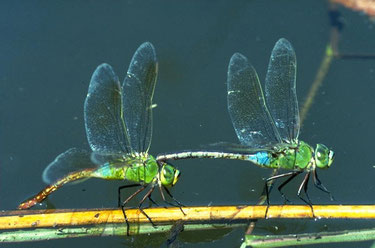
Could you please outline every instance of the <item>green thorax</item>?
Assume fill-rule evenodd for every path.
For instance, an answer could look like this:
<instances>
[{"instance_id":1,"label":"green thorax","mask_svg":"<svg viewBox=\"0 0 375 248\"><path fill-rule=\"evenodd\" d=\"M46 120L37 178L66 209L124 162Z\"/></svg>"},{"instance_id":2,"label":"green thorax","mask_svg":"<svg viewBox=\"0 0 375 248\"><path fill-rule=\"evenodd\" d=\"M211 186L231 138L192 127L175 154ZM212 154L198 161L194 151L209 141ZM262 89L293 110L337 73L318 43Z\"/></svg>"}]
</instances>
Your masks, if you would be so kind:
<instances>
[{"instance_id":1,"label":"green thorax","mask_svg":"<svg viewBox=\"0 0 375 248\"><path fill-rule=\"evenodd\" d=\"M303 170L307 169L312 165L311 161L313 156L313 151L312 147L303 141L299 141L299 142L295 147L291 146L283 147L278 151L272 154L272 159L269 167L274 168L280 168L290 170Z\"/></svg>"},{"instance_id":2,"label":"green thorax","mask_svg":"<svg viewBox=\"0 0 375 248\"><path fill-rule=\"evenodd\" d=\"M95 177L111 180L123 180L125 179L130 181L135 182L151 183L157 175L159 171L158 165L154 157L145 153L140 153L138 154L129 154L118 160L109 162L106 163L93 172L92 176Z\"/></svg>"}]
</instances>

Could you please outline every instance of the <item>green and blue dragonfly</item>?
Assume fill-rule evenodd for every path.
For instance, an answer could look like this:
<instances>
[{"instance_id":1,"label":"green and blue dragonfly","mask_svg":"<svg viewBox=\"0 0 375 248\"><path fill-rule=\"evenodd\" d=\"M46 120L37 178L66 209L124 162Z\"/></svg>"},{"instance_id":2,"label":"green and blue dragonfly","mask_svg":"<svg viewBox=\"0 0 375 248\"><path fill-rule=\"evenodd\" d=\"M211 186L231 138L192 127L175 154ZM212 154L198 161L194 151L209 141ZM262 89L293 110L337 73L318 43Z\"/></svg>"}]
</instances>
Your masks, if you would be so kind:
<instances>
[{"instance_id":1,"label":"green and blue dragonfly","mask_svg":"<svg viewBox=\"0 0 375 248\"><path fill-rule=\"evenodd\" d=\"M159 187L163 200L165 200L163 189L180 206L179 202L173 198L168 189L177 183L180 172L172 166L168 164L159 165L155 158L148 153L151 141L152 131L152 99L157 78L158 67L154 46L147 41L139 47L133 57L122 85L110 65L104 64L98 66L92 76L84 106L84 113L87 138L92 152L72 148L61 154L50 164L46 168L43 173L43 181L49 185L32 198L20 204L18 209L27 209L42 201L50 194L66 184L74 181L91 178L100 178L110 180L126 180L134 183L119 188L118 204L122 209L126 222L129 227L125 212L125 204L136 195L147 188L150 188L139 204L139 207L152 224L151 220L141 208L142 203L148 198L152 201L151 194L156 186ZM122 202L120 198L121 189L137 186L141 187L135 193Z\"/></svg>"},{"instance_id":2,"label":"green and blue dragonfly","mask_svg":"<svg viewBox=\"0 0 375 248\"><path fill-rule=\"evenodd\" d=\"M324 192L329 193L317 177L316 168L325 169L331 166L335 153L322 144L317 144L315 149L303 141L298 140L300 125L299 111L296 90L296 56L291 44L287 40L282 38L275 45L271 55L265 82L265 96L263 92L256 71L242 54L236 53L231 57L228 68L227 81L227 94L228 110L236 133L241 145L232 145L217 143L223 147L198 151L189 151L158 155L157 160L161 162L172 160L191 158L218 158L242 160L249 161L263 168L283 169L291 171L271 177L266 180L267 205L269 205L269 190L267 182L274 179L290 177L278 187L279 191L298 174L306 172L297 194L301 199L312 207L312 204L307 193L307 187L310 176L312 172L315 186ZM308 200L301 197L302 188ZM285 196L281 193L285 200Z\"/></svg>"}]
</instances>

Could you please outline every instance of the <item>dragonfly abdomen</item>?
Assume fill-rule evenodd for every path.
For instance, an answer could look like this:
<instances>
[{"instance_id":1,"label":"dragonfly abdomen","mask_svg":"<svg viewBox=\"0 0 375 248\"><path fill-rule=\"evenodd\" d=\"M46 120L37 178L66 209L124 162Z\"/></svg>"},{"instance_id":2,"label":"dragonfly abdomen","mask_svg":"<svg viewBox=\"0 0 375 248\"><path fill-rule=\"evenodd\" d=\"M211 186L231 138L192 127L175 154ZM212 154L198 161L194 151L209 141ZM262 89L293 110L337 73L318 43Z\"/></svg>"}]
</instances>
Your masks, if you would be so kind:
<instances>
[{"instance_id":1,"label":"dragonfly abdomen","mask_svg":"<svg viewBox=\"0 0 375 248\"><path fill-rule=\"evenodd\" d=\"M263 152L258 152L254 154L248 155L246 160L250 161L257 165L261 167L273 168L277 168L278 166L274 163L274 159L271 153L269 152L261 151Z\"/></svg>"},{"instance_id":2,"label":"dragonfly abdomen","mask_svg":"<svg viewBox=\"0 0 375 248\"><path fill-rule=\"evenodd\" d=\"M72 173L65 177L57 181L53 184L47 186L34 197L22 203L18 206L18 209L26 209L30 208L38 203L42 202L49 195L64 185L70 182L82 179L91 177L93 170L91 169L86 169L88 170L84 170Z\"/></svg>"},{"instance_id":3,"label":"dragonfly abdomen","mask_svg":"<svg viewBox=\"0 0 375 248\"><path fill-rule=\"evenodd\" d=\"M106 163L100 167L92 173L92 177L100 178L110 180L121 180L125 179L125 175L126 167L124 166L115 165L108 163Z\"/></svg>"},{"instance_id":4,"label":"dragonfly abdomen","mask_svg":"<svg viewBox=\"0 0 375 248\"><path fill-rule=\"evenodd\" d=\"M274 162L275 158L274 160L272 153L264 151L262 151L250 154L240 153L221 152L201 151L190 151L186 152L182 152L173 154L159 155L156 159L160 161L173 160L183 159L198 158L210 158L229 159L249 161L261 167L274 168L279 168Z\"/></svg>"},{"instance_id":5,"label":"dragonfly abdomen","mask_svg":"<svg viewBox=\"0 0 375 248\"><path fill-rule=\"evenodd\" d=\"M157 156L157 160L159 161L176 160L182 159L201 158L213 158L226 159L245 160L249 160L247 154L235 153L220 152L210 151L188 151L184 152L180 152L171 154L162 154Z\"/></svg>"}]
</instances>

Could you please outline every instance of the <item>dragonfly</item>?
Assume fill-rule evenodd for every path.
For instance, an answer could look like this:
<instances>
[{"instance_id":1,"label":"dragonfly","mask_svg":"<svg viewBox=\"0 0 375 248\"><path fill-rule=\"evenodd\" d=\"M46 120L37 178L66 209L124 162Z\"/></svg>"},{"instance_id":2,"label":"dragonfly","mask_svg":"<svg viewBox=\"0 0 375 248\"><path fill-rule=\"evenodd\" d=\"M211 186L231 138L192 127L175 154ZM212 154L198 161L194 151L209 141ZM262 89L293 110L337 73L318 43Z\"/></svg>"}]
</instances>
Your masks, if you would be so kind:
<instances>
[{"instance_id":1,"label":"dragonfly","mask_svg":"<svg viewBox=\"0 0 375 248\"><path fill-rule=\"evenodd\" d=\"M217 158L241 160L249 161L263 168L284 169L288 172L270 177L266 179L265 187L268 207L270 205L269 198L270 189L268 185L269 181L282 178L288 178L277 188L285 200L289 201L282 192L283 187L299 174L306 173L297 193L298 197L310 206L313 212L312 204L307 192L309 179L312 173L314 184L317 188L329 194L332 200L331 194L318 178L316 169L326 169L330 167L334 159L334 152L323 144L317 144L314 150L312 146L298 139L300 128L300 120L296 89L296 57L294 49L288 40L281 38L276 43L271 54L265 81L265 94L264 94L256 71L245 56L236 52L230 59L227 76L227 98L228 110L234 129L241 144L229 144L222 142L215 144L213 149L197 151L185 151L158 155L157 160L163 162L170 160L193 158ZM303 189L307 199L300 196Z\"/></svg>"},{"instance_id":2,"label":"dragonfly","mask_svg":"<svg viewBox=\"0 0 375 248\"><path fill-rule=\"evenodd\" d=\"M32 198L20 204L18 209L27 209L42 201L53 192L68 183L80 181L91 178L99 178L109 180L126 180L134 184L118 187L118 204L121 208L129 231L129 225L125 210L125 205L138 194L147 188L149 189L140 202L138 207L154 226L152 221L141 207L144 201L148 198L153 202L151 195L155 187L159 188L163 200L167 202L163 190L180 206L182 205L173 197L168 189L176 184L180 175L180 171L168 163L159 164L154 157L148 153L152 135L152 99L157 78L158 68L155 50L151 43L145 42L135 51L122 85L111 66L107 64L100 64L92 75L86 99L84 105L84 116L86 133L91 152L76 148L72 148L61 154L51 163L46 167L42 175L43 181L49 185ZM121 201L120 193L122 189L138 186L140 188L125 200Z\"/></svg>"}]
</instances>

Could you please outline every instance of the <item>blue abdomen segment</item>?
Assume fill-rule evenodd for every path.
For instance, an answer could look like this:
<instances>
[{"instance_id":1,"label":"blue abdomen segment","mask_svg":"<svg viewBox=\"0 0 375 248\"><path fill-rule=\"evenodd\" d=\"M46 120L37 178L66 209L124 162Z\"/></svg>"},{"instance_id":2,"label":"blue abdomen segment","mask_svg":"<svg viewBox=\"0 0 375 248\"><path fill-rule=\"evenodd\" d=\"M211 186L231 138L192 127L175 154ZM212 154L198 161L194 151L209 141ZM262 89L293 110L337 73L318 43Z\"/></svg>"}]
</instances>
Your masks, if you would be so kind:
<instances>
[{"instance_id":1,"label":"blue abdomen segment","mask_svg":"<svg viewBox=\"0 0 375 248\"><path fill-rule=\"evenodd\" d=\"M257 153L249 155L247 155L249 161L250 161L260 166L269 167L271 163L271 154L267 152L257 152Z\"/></svg>"}]
</instances>

